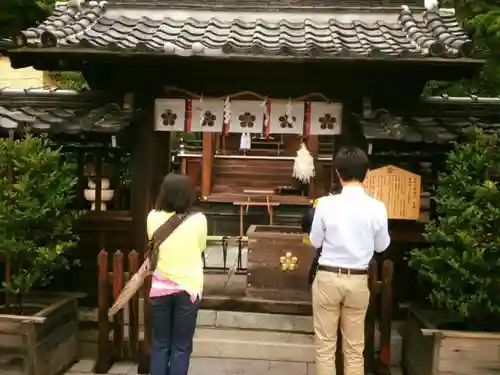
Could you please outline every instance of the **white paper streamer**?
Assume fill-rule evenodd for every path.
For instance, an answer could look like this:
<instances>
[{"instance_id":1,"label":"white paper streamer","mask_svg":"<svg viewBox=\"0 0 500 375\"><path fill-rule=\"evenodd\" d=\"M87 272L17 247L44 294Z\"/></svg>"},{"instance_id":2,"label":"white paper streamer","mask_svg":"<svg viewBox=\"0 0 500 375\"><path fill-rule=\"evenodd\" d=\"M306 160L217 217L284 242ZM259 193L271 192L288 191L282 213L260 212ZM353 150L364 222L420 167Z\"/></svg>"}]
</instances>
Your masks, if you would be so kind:
<instances>
[{"instance_id":1,"label":"white paper streamer","mask_svg":"<svg viewBox=\"0 0 500 375\"><path fill-rule=\"evenodd\" d=\"M290 125L293 125L294 123L292 111L293 109L291 100L290 99L287 103L286 111L287 121Z\"/></svg>"},{"instance_id":2,"label":"white paper streamer","mask_svg":"<svg viewBox=\"0 0 500 375\"><path fill-rule=\"evenodd\" d=\"M240 149L243 150L249 150L251 147L251 137L249 133L243 133L241 134L240 143Z\"/></svg>"},{"instance_id":3,"label":"white paper streamer","mask_svg":"<svg viewBox=\"0 0 500 375\"><path fill-rule=\"evenodd\" d=\"M225 101L224 106L224 123L227 125L229 125L231 120L231 106L230 97L228 96Z\"/></svg>"},{"instance_id":4,"label":"white paper streamer","mask_svg":"<svg viewBox=\"0 0 500 375\"><path fill-rule=\"evenodd\" d=\"M205 111L203 107L203 96L200 96L196 110L200 112L199 125L202 130L203 128L203 123L205 119Z\"/></svg>"},{"instance_id":5,"label":"white paper streamer","mask_svg":"<svg viewBox=\"0 0 500 375\"><path fill-rule=\"evenodd\" d=\"M297 153L297 155L294 160L293 177L297 179L303 183L308 184L315 175L314 159L313 157L306 147L306 146L303 142L300 148Z\"/></svg>"}]
</instances>

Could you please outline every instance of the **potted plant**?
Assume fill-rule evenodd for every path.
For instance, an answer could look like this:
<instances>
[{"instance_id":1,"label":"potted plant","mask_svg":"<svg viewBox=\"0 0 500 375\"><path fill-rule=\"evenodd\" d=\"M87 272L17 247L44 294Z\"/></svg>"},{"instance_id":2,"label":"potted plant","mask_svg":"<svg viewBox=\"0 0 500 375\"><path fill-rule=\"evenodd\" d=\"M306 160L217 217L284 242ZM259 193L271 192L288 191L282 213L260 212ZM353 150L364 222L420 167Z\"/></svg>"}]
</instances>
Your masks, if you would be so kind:
<instances>
[{"instance_id":1,"label":"potted plant","mask_svg":"<svg viewBox=\"0 0 500 375\"><path fill-rule=\"evenodd\" d=\"M63 161L61 150L54 148L48 138L25 135L20 140L0 139L0 263L5 266L5 280L3 284L4 303L0 307L0 373L23 374L51 375L62 371L76 360L77 350L78 308L76 295L62 294L34 293L32 289L48 284L56 270L70 267L66 253L76 245L77 237L73 231L73 225L81 213L66 209L74 199L77 180L75 165Z\"/></svg>"},{"instance_id":2,"label":"potted plant","mask_svg":"<svg viewBox=\"0 0 500 375\"><path fill-rule=\"evenodd\" d=\"M456 144L454 149L448 153L443 170L439 176L435 187L436 219L426 225L425 234L429 247L411 250L409 265L418 272L419 278L429 291L428 295L431 309L424 310L411 307L406 327L404 342L404 364L409 375L466 374L491 374L500 372L499 354L500 349L500 257L500 139L498 135L489 135L475 131L468 142Z\"/></svg>"}]
</instances>

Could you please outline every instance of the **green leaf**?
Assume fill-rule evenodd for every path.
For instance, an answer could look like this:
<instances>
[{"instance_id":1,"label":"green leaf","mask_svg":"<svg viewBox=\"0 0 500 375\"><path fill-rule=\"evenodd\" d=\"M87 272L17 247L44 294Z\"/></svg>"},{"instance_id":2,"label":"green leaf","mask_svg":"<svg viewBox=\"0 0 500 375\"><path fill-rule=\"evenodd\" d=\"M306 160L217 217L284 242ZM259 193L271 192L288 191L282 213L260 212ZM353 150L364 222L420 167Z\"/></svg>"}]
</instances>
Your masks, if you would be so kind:
<instances>
[{"instance_id":1,"label":"green leaf","mask_svg":"<svg viewBox=\"0 0 500 375\"><path fill-rule=\"evenodd\" d=\"M14 141L0 139L0 259L11 259L14 274L11 279L4 283L5 288L13 293L26 294L32 287L48 284L55 270L68 268L67 252L74 248L78 238L73 231L73 225L83 212L74 212L68 207L73 203L77 181L76 168L74 164L64 162L61 149L55 148L47 137L38 137L28 134L24 138ZM6 177L11 169L14 171L12 182Z\"/></svg>"},{"instance_id":2,"label":"green leaf","mask_svg":"<svg viewBox=\"0 0 500 375\"><path fill-rule=\"evenodd\" d=\"M428 223L425 228L424 236L428 241L429 247L411 250L408 260L410 267L416 270L421 281L429 287L428 299L437 308L454 311L469 321L474 323L500 321L500 294L497 289L500 284L500 194L498 188L500 173L500 140L499 135L488 135L475 131L469 143L456 144L453 150L448 153L445 168L439 175L436 183L434 200L436 204L437 219Z\"/></svg>"}]
</instances>

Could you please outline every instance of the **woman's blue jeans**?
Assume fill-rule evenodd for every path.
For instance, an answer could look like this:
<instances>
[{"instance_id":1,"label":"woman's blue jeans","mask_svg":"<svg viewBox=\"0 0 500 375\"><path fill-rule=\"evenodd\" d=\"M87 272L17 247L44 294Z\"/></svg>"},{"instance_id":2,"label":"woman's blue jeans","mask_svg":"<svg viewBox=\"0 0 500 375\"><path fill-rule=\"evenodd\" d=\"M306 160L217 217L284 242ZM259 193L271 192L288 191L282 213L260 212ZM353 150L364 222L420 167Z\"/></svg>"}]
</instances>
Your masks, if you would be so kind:
<instances>
[{"instance_id":1,"label":"woman's blue jeans","mask_svg":"<svg viewBox=\"0 0 500 375\"><path fill-rule=\"evenodd\" d=\"M193 303L190 296L184 292L150 299L151 309L152 343L151 352L150 375L187 375L193 346L193 338L195 330L198 310L198 301Z\"/></svg>"}]
</instances>

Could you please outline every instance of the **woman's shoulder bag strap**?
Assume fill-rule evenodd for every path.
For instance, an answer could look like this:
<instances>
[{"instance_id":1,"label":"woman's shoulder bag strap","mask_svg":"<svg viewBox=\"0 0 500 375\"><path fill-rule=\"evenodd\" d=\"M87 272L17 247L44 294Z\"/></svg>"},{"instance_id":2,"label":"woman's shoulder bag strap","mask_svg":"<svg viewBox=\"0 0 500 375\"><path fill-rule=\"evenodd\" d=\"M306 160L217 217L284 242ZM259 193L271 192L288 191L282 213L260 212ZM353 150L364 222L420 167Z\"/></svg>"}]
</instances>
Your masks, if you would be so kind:
<instances>
[{"instance_id":1,"label":"woman's shoulder bag strap","mask_svg":"<svg viewBox=\"0 0 500 375\"><path fill-rule=\"evenodd\" d=\"M184 214L182 215L174 214L161 225L157 228L153 234L151 239L148 244L148 250L150 261L151 266L151 270L155 270L158 260L158 254L160 245L191 215L189 214Z\"/></svg>"}]
</instances>

